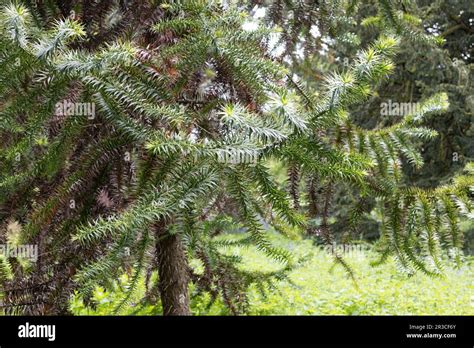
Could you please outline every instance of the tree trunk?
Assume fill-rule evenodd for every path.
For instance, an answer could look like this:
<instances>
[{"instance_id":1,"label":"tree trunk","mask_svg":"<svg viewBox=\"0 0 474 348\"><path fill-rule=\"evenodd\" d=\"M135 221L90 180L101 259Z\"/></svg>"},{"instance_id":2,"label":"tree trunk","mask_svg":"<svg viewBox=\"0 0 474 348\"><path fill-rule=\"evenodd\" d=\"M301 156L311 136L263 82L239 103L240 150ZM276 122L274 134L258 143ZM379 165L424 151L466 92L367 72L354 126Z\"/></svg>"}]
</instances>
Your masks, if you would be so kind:
<instances>
[{"instance_id":1,"label":"tree trunk","mask_svg":"<svg viewBox=\"0 0 474 348\"><path fill-rule=\"evenodd\" d=\"M165 221L161 221L156 225L156 248L158 265L159 281L159 288L163 309L163 315L191 315L189 300L188 287L189 280L187 260L180 239L178 235L171 235L167 233Z\"/></svg>"}]
</instances>

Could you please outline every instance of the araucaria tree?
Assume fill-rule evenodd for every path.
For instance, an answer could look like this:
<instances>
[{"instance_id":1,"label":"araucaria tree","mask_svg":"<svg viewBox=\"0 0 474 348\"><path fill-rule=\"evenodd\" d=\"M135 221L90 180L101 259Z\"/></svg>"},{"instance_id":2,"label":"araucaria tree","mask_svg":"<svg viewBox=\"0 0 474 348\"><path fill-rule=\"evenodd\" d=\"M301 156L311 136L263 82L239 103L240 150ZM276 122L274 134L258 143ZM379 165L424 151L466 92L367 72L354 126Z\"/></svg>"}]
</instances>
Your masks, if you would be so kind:
<instances>
[{"instance_id":1,"label":"araucaria tree","mask_svg":"<svg viewBox=\"0 0 474 348\"><path fill-rule=\"evenodd\" d=\"M418 168L424 164L417 148L422 141L436 137L436 132L422 125L425 119L448 108L446 93L435 94L419 102L420 107L388 126L366 130L351 118L351 108L365 104L395 69L393 61L401 37L410 37L430 45L440 44L413 24L413 20L388 1L377 1L378 11L369 21L380 29L372 44L359 50L342 72L325 73L324 84L305 83L300 69L289 63L301 39L314 21L338 38L336 18L355 6L353 1L334 1L300 23L291 22L282 34L272 26L284 22L285 11L266 20L267 27L250 28L243 8L255 2L207 1L90 1L2 2L0 25L0 243L38 245L38 259L33 263L19 257L0 257L1 306L7 314L67 314L69 297L76 291L87 299L96 285L108 286L124 272L130 273L130 285L115 312L120 312L127 304L139 282L146 281L145 304L160 301L165 315L190 315L190 282L200 291L210 292L213 301L220 296L233 314L244 313L247 307L246 290L252 284L263 284L281 280L298 261L289 253L273 246L266 233L269 225L282 232L291 228L321 237L326 244L335 242L329 223L334 193L342 188L359 197L350 213L350 230L357 230L358 218L370 207L382 214L381 235L377 245L383 261L393 254L404 272L411 274L418 270L437 277L448 259L462 262L462 237L458 225L463 215L472 217L472 170L437 188L423 189L405 184L402 161ZM260 251L282 263L282 269L273 273L243 271L238 265L240 259L220 252L220 246L236 243L256 245ZM268 169L269 159L288 167L289 179L282 185ZM245 229L247 237L233 242L215 237L232 229ZM201 260L205 271L198 274L187 264L190 257ZM286 45L284 56L276 59L271 53L276 45ZM337 253L333 258L352 275L351 266ZM320 21L322 13L333 12L334 22ZM322 222L315 227L309 222L319 215ZM365 204L375 198L375 207ZM278 34L285 40L271 39Z\"/></svg>"}]
</instances>

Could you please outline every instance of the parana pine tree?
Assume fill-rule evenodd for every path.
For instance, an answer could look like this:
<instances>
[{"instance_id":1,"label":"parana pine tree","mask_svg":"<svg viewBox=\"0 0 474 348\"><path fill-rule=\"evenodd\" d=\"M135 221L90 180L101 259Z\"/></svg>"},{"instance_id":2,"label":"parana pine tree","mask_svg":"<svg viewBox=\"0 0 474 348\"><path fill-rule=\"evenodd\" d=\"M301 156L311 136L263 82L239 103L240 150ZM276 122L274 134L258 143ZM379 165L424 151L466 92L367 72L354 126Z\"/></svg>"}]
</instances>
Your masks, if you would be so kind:
<instances>
[{"instance_id":1,"label":"parana pine tree","mask_svg":"<svg viewBox=\"0 0 474 348\"><path fill-rule=\"evenodd\" d=\"M462 261L462 238L458 225L461 216L472 216L472 169L446 185L427 190L405 184L401 164L402 159L419 168L423 163L416 146L419 141L433 138L437 133L422 125L426 118L445 111L449 104L445 93L434 94L421 101L421 108L392 125L368 130L357 125L350 117L351 108L365 103L394 69L393 60L402 35L410 35L419 40L436 41L411 29L389 1L379 1L379 16L369 19L386 29L368 46L360 49L345 71L325 74L322 85L306 84L282 58L280 64L271 54L273 26L248 28L245 6L228 1L89 1L1 2L0 39L0 212L0 243L39 245L38 261L32 262L18 257L0 258L1 305L6 314L67 314L69 297L76 291L87 299L96 285L108 286L124 272L129 272L131 281L115 313L122 312L140 281L145 281L148 292L142 303L161 303L165 315L191 315L189 285L210 293L213 301L220 296L233 314L244 313L247 306L246 289L254 283L261 287L284 278L298 261L289 253L273 246L266 233L269 225L284 233L287 229L309 230L321 237L324 243L334 243L328 220L335 188L346 187L361 197L352 210L350 228L356 228L367 198L375 197L383 221L379 246L382 261L394 254L402 271L412 274L418 270L438 277L446 260ZM221 254L219 247L236 243L256 245L259 250L282 264L281 270L272 273L242 271L238 257ZM267 165L270 159L288 167L289 182L279 183ZM285 36L287 55L296 48L302 29L301 25ZM246 230L246 238L235 241L222 240L215 236L233 230ZM197 275L187 263L190 257L200 259L205 270ZM343 11L349 2L335 1L319 10ZM304 193L311 210L299 205L302 179L309 184ZM352 275L351 266L337 253L333 258ZM316 215L321 215L322 223L313 229L308 222Z\"/></svg>"}]
</instances>

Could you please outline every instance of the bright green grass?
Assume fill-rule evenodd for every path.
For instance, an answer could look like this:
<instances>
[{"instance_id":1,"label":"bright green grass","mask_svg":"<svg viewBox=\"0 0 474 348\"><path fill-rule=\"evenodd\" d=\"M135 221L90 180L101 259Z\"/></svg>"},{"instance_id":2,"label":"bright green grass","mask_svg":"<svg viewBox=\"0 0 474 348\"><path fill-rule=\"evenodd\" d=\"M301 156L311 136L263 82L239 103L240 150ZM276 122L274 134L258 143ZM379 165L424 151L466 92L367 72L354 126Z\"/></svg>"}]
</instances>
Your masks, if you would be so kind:
<instances>
[{"instance_id":1,"label":"bright green grass","mask_svg":"<svg viewBox=\"0 0 474 348\"><path fill-rule=\"evenodd\" d=\"M474 265L467 261L461 269L446 268L444 278L430 278L420 273L410 278L398 272L394 262L390 261L378 267L372 267L369 262L377 257L369 251L348 255L346 258L355 270L358 288L353 283L344 270L339 266L335 267L331 256L328 252L316 247L308 240L291 240L282 236L273 235L272 239L275 244L291 251L295 259L306 257L306 261L289 274L293 284L286 282L279 282L277 291L269 291L264 298L255 288L249 292L249 314L254 315L474 315ZM116 292L108 293L99 288L96 292L95 298L98 303L97 309L92 311L84 307L80 298L74 297L70 304L75 314L104 315L111 314L112 310L123 294L118 286ZM253 247L241 248L226 248L225 253L237 254L243 257L243 267L261 271L277 269L280 265L264 256ZM192 303L193 313L197 315L222 315L229 314L221 302L217 302L210 309L206 308L208 296L193 296ZM143 294L144 288L140 286L131 302L122 313L143 315L160 314L161 310L160 305L153 307L149 306L139 310L133 303ZM199 268L198 262L191 262L195 267ZM126 276L121 282L126 285Z\"/></svg>"}]
</instances>

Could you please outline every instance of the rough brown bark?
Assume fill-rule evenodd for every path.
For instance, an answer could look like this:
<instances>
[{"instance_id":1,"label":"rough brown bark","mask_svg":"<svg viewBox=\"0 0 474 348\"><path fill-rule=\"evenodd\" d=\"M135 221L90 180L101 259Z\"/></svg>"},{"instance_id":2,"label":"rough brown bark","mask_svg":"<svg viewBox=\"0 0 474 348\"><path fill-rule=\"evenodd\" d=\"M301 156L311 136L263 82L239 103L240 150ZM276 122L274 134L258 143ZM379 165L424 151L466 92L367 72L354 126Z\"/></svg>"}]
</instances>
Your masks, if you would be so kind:
<instances>
[{"instance_id":1,"label":"rough brown bark","mask_svg":"<svg viewBox=\"0 0 474 348\"><path fill-rule=\"evenodd\" d=\"M293 200L293 205L296 210L300 209L299 196L299 182L300 178L299 173L299 169L297 165L295 164L291 164L289 168L290 193L291 196Z\"/></svg>"},{"instance_id":2,"label":"rough brown bark","mask_svg":"<svg viewBox=\"0 0 474 348\"><path fill-rule=\"evenodd\" d=\"M188 267L185 253L178 235L171 235L167 233L165 222L162 221L156 224L156 248L158 265L159 281L159 288L161 300L163 308L163 315L191 315L189 300L188 287L189 280Z\"/></svg>"}]
</instances>

